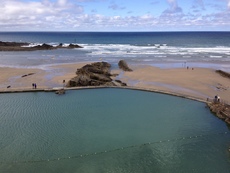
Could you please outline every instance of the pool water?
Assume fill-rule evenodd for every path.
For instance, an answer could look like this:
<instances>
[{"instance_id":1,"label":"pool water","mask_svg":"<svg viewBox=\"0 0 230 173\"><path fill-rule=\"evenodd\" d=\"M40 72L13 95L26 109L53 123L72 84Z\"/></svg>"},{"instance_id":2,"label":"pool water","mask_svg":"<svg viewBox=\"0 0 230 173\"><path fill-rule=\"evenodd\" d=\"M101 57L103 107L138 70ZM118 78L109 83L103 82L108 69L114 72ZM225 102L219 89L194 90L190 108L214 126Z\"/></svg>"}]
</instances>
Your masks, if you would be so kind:
<instances>
[{"instance_id":1,"label":"pool water","mask_svg":"<svg viewBox=\"0 0 230 173\"><path fill-rule=\"evenodd\" d=\"M65 95L56 95L51 92L0 94L0 172L35 173L73 173L77 172L84 173L94 173L113 172L117 173L174 172L219 172L224 173L230 171L230 153L227 148L230 146L230 135L229 127L221 120L217 118L207 109L205 104L199 102L167 95L142 91L123 89L91 89L67 91Z\"/></svg>"}]
</instances>

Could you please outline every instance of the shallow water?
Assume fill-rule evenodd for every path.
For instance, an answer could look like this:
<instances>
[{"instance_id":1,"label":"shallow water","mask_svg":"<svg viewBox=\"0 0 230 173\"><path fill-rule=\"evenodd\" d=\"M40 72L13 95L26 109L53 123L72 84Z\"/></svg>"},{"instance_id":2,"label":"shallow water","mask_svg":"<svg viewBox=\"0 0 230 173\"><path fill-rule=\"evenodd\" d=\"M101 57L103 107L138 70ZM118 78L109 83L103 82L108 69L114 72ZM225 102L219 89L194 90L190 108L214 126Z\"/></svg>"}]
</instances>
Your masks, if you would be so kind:
<instances>
[{"instance_id":1,"label":"shallow water","mask_svg":"<svg viewBox=\"0 0 230 173\"><path fill-rule=\"evenodd\" d=\"M228 149L230 142L229 133L229 129L224 122L213 116L207 108L205 108L205 104L181 98L149 92L120 89L92 89L88 90L69 91L64 95L60 96L53 93L25 93L1 94L0 101L1 110L0 115L0 172L12 172L23 173L32 172L36 173L47 172L62 173L81 172L133 172L229 172L230 168L230 156Z\"/></svg>"}]
</instances>

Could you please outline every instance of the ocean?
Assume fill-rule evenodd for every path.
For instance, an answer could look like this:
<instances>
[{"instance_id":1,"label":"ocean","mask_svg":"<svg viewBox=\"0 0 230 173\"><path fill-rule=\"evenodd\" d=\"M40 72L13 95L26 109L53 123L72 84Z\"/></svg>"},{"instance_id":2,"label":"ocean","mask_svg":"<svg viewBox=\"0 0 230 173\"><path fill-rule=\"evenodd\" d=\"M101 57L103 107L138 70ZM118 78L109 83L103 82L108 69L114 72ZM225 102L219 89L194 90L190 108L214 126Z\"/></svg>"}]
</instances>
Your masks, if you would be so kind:
<instances>
[{"instance_id":1,"label":"ocean","mask_svg":"<svg viewBox=\"0 0 230 173\"><path fill-rule=\"evenodd\" d=\"M150 65L165 68L180 68L185 66L196 67L204 67L224 70L229 71L230 63L230 32L0 32L0 41L6 41L27 42L31 43L31 46L45 43L53 45L58 45L59 43L68 44L73 43L78 44L83 47L82 49L64 50L65 49L43 51L23 52L0 52L0 67L40 68L45 69L52 65L67 63L86 62L106 61L110 63L115 67L119 60L122 59L126 60L128 64L137 65Z\"/></svg>"}]
</instances>

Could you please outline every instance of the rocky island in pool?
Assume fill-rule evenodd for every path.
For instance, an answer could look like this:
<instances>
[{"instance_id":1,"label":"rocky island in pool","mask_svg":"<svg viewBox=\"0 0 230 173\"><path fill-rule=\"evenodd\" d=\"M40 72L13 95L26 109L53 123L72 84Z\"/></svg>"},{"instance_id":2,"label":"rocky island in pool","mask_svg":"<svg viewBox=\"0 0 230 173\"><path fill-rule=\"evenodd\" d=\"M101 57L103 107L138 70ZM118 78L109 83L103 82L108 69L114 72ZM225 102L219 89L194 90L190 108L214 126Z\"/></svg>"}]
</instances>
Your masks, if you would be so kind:
<instances>
[{"instance_id":1,"label":"rocky island in pool","mask_svg":"<svg viewBox=\"0 0 230 173\"><path fill-rule=\"evenodd\" d=\"M67 46L63 46L63 45L61 42L58 46L54 46L44 43L42 45L30 46L30 43L22 42L4 42L0 41L0 51L28 51L45 50L52 50L57 49L64 48L68 49L67 48L71 49L78 48L82 48L82 47L76 44L70 44L66 47Z\"/></svg>"}]
</instances>

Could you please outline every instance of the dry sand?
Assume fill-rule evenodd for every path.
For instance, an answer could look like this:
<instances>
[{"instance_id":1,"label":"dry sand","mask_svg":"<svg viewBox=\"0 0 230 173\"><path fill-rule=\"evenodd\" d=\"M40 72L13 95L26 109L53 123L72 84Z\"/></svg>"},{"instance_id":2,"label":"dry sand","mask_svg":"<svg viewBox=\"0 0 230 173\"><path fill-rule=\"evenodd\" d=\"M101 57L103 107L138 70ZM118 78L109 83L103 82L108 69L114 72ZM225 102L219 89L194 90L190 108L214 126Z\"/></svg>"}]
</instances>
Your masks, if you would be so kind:
<instances>
[{"instance_id":1,"label":"dry sand","mask_svg":"<svg viewBox=\"0 0 230 173\"><path fill-rule=\"evenodd\" d=\"M214 69L200 68L190 69L182 68L166 69L162 69L150 66L143 66L141 67L131 67L135 71L131 72L125 72L121 79L128 84L136 87L149 88L153 89L173 92L191 96L201 98L201 99L214 98L215 95L219 95L224 101L230 102L230 79L223 77L216 73Z\"/></svg>"},{"instance_id":2,"label":"dry sand","mask_svg":"<svg viewBox=\"0 0 230 173\"><path fill-rule=\"evenodd\" d=\"M112 73L116 73L120 74L117 78L128 84L128 86L140 87L144 89L151 89L164 91L169 92L177 93L200 98L205 100L207 98L213 98L217 94L224 100L230 103L230 79L222 77L218 74L212 69L201 68L189 69L182 68L162 69L150 66L143 66L135 67L137 66L130 67L135 71L131 72L123 72L120 70L113 70ZM49 67L47 70L35 69L6 68L0 68L0 90L22 89L32 89L32 83L37 83L38 88L48 88L59 87L63 86L63 80L67 81L75 76L76 70L87 63L81 63L79 64L68 64L53 66ZM24 77L21 76L30 73L35 73L35 74ZM6 87L10 85L11 87L8 89Z\"/></svg>"}]
</instances>

